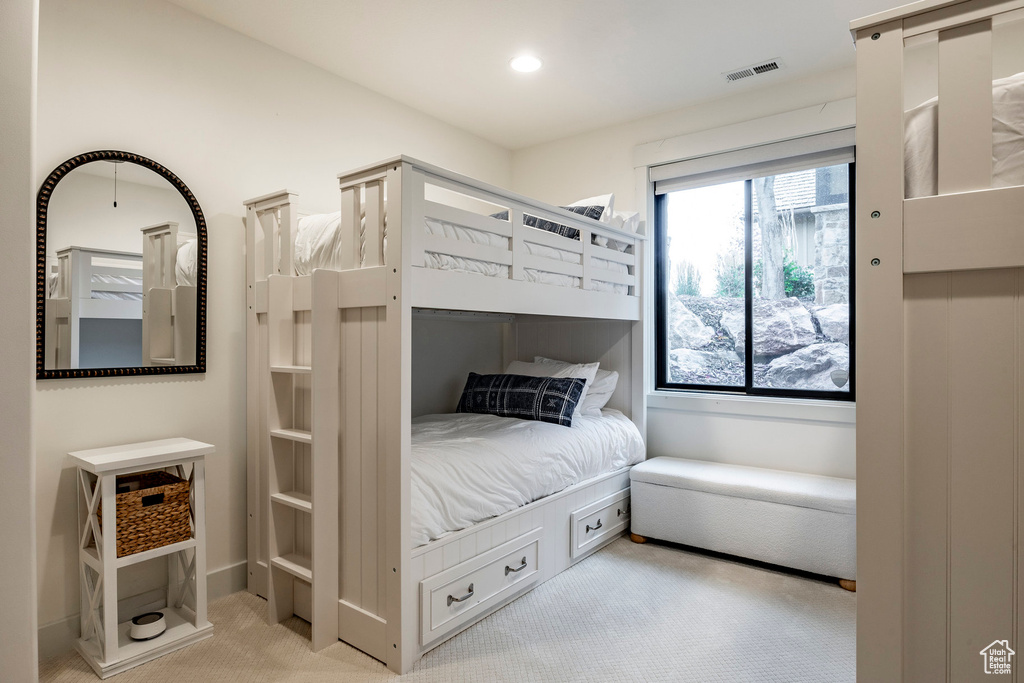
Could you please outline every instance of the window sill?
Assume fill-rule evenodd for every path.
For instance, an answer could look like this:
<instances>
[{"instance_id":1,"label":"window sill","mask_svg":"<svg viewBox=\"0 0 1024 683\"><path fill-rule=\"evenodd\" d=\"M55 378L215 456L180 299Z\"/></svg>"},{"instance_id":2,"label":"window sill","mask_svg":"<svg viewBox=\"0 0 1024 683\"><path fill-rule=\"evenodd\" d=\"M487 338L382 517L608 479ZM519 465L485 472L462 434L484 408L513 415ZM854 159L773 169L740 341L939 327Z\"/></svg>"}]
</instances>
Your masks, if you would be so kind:
<instances>
[{"instance_id":1,"label":"window sill","mask_svg":"<svg viewBox=\"0 0 1024 683\"><path fill-rule=\"evenodd\" d=\"M666 391L654 391L647 395L647 409L683 412L692 412L726 416L764 418L777 420L810 421L853 425L856 421L856 408L855 403L823 400L731 395L707 392L689 391L684 392Z\"/></svg>"}]
</instances>

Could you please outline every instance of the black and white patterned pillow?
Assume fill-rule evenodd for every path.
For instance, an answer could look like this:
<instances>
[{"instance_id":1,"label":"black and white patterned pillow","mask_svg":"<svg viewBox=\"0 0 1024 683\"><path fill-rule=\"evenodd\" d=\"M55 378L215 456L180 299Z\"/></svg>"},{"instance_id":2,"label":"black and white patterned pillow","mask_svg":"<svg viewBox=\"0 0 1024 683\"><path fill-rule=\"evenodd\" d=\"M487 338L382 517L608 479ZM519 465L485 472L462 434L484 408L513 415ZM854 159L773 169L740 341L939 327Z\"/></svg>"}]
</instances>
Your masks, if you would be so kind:
<instances>
[{"instance_id":1,"label":"black and white patterned pillow","mask_svg":"<svg viewBox=\"0 0 1024 683\"><path fill-rule=\"evenodd\" d=\"M460 413L479 413L547 422L571 427L573 414L585 386L586 379L575 377L558 378L503 374L485 375L470 373L456 411Z\"/></svg>"},{"instance_id":2,"label":"black and white patterned pillow","mask_svg":"<svg viewBox=\"0 0 1024 683\"><path fill-rule=\"evenodd\" d=\"M579 230L556 222L540 218L524 213L523 218L523 224L557 234L575 240L579 240ZM606 207L598 205L590 206L570 206L558 207L594 220L600 220ZM490 215L500 220L508 220L508 210Z\"/></svg>"}]
</instances>

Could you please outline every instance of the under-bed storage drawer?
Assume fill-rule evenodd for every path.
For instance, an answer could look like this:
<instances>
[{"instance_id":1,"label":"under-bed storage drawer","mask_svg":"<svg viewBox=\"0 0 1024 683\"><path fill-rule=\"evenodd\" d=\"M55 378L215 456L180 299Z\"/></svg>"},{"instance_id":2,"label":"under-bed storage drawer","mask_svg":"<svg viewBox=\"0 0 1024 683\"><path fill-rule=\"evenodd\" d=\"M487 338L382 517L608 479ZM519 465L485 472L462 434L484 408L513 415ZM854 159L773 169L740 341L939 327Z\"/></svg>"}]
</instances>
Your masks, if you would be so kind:
<instances>
[{"instance_id":1,"label":"under-bed storage drawer","mask_svg":"<svg viewBox=\"0 0 1024 683\"><path fill-rule=\"evenodd\" d=\"M570 518L570 556L574 559L582 556L599 545L603 541L627 528L630 520L630 489L622 490L571 513Z\"/></svg>"},{"instance_id":2,"label":"under-bed storage drawer","mask_svg":"<svg viewBox=\"0 0 1024 683\"><path fill-rule=\"evenodd\" d=\"M421 644L426 645L468 622L505 600L525 590L539 579L540 545L544 528L538 528L440 573L421 582Z\"/></svg>"}]
</instances>

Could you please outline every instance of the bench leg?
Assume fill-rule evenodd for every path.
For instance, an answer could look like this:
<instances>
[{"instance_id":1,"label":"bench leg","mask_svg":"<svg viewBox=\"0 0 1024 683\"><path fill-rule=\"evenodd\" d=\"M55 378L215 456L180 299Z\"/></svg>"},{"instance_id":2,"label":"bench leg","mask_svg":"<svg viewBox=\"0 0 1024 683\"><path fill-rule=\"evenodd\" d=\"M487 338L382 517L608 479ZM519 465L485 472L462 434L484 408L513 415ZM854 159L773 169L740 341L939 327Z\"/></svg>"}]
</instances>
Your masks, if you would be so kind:
<instances>
[{"instance_id":1,"label":"bench leg","mask_svg":"<svg viewBox=\"0 0 1024 683\"><path fill-rule=\"evenodd\" d=\"M852 592L856 592L856 581L852 580L840 579L838 584L843 588Z\"/></svg>"},{"instance_id":2,"label":"bench leg","mask_svg":"<svg viewBox=\"0 0 1024 683\"><path fill-rule=\"evenodd\" d=\"M630 532L630 539L635 543L641 544L647 541L646 537L636 534Z\"/></svg>"}]
</instances>

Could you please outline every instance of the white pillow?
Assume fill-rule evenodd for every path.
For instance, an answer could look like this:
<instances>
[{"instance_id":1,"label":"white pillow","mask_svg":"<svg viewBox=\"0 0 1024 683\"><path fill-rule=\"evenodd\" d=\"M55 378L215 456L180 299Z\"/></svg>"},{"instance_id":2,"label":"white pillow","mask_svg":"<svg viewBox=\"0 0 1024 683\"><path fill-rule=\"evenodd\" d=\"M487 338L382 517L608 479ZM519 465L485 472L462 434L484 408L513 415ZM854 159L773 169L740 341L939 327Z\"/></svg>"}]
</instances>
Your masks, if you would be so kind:
<instances>
[{"instance_id":1,"label":"white pillow","mask_svg":"<svg viewBox=\"0 0 1024 683\"><path fill-rule=\"evenodd\" d=\"M632 233L636 233L639 227L639 212L624 212L614 211L609 223L613 227ZM623 242L605 237L600 235L593 235L593 243L599 246L617 250L621 252L625 252L629 245Z\"/></svg>"},{"instance_id":2,"label":"white pillow","mask_svg":"<svg viewBox=\"0 0 1024 683\"><path fill-rule=\"evenodd\" d=\"M604 195L600 195L580 200L567 205L571 207L584 206L602 206L604 209L599 219L600 222L606 223L610 223L614 214L614 194L608 194Z\"/></svg>"},{"instance_id":3,"label":"white pillow","mask_svg":"<svg viewBox=\"0 0 1024 683\"><path fill-rule=\"evenodd\" d=\"M578 364L561 363L556 367L549 363L532 363L520 361L512 361L506 369L505 374L512 374L536 377L576 377L585 379L585 385L573 413L574 417L582 414L582 407L587 397L588 389L593 383L600 363Z\"/></svg>"},{"instance_id":4,"label":"white pillow","mask_svg":"<svg viewBox=\"0 0 1024 683\"><path fill-rule=\"evenodd\" d=\"M597 417L601 417L601 409L607 404L615 390L619 376L617 372L598 369L592 382L588 382L586 395L580 400L581 414ZM546 365L554 368L571 367L574 365L562 361L550 359L540 356L535 356L534 360L535 364Z\"/></svg>"},{"instance_id":5,"label":"white pillow","mask_svg":"<svg viewBox=\"0 0 1024 683\"><path fill-rule=\"evenodd\" d=\"M178 247L176 254L175 267L176 281L177 285L197 286L197 239L189 239Z\"/></svg>"},{"instance_id":6,"label":"white pillow","mask_svg":"<svg viewBox=\"0 0 1024 683\"><path fill-rule=\"evenodd\" d=\"M631 233L636 233L639 227L639 212L624 212L614 211L611 221L612 225L616 227Z\"/></svg>"},{"instance_id":7,"label":"white pillow","mask_svg":"<svg viewBox=\"0 0 1024 683\"><path fill-rule=\"evenodd\" d=\"M599 369L596 375L594 383L587 393L586 401L582 408L582 414L601 418L601 409L607 404L615 390L619 376L618 371L608 371Z\"/></svg>"}]
</instances>

